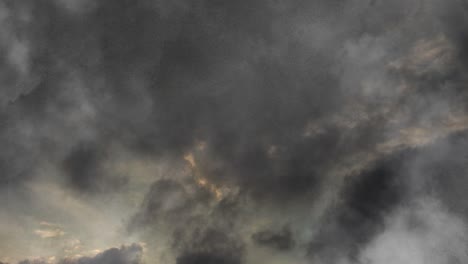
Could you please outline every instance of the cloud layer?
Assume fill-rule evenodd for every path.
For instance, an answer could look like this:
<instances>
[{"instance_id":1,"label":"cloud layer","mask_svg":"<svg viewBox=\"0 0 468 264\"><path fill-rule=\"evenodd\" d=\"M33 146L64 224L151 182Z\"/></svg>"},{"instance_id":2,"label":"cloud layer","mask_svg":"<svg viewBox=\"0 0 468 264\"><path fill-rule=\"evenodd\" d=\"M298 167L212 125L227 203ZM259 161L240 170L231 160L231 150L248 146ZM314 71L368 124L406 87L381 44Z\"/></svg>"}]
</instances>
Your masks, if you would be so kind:
<instances>
[{"instance_id":1,"label":"cloud layer","mask_svg":"<svg viewBox=\"0 0 468 264\"><path fill-rule=\"evenodd\" d=\"M92 257L83 257L67 258L56 261L54 258L45 260L40 259L30 260L24 260L19 262L19 264L46 264L50 263L69 264L108 264L112 263L119 264L137 264L141 263L141 257L143 252L143 248L137 244L133 244L128 246L122 246L119 248L114 248L108 249L103 252L96 255Z\"/></svg>"},{"instance_id":2,"label":"cloud layer","mask_svg":"<svg viewBox=\"0 0 468 264\"><path fill-rule=\"evenodd\" d=\"M466 208L463 197L468 187L466 162L468 155L467 63L468 5L459 0L333 1L248 0L244 1L212 0L193 1L183 0L6 0L0 4L0 87L0 201L0 262L16 263L30 258L29 263L45 260L57 263L168 263L181 264L212 263L330 263L345 264L428 263L466 263ZM132 245L105 250L122 244Z\"/></svg>"}]
</instances>

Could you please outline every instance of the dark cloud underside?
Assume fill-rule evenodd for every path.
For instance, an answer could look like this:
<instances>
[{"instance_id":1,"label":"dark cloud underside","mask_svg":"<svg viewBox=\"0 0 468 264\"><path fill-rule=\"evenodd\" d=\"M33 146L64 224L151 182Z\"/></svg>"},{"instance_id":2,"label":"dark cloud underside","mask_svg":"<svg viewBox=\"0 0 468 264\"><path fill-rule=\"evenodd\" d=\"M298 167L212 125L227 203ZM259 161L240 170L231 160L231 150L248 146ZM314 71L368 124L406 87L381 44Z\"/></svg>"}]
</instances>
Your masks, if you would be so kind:
<instances>
[{"instance_id":1,"label":"dark cloud underside","mask_svg":"<svg viewBox=\"0 0 468 264\"><path fill-rule=\"evenodd\" d=\"M248 0L237 1L219 0L6 0L0 3L0 123L0 200L0 236L9 242L0 242L0 262L26 263L173 263L177 264L216 263L362 263L377 264L466 262L467 214L463 196L466 191L468 108L467 76L468 4L458 0L333 1ZM137 244L110 249L96 255L94 250L140 241L146 250ZM395 255L395 262L389 262L387 255Z\"/></svg>"}]
</instances>

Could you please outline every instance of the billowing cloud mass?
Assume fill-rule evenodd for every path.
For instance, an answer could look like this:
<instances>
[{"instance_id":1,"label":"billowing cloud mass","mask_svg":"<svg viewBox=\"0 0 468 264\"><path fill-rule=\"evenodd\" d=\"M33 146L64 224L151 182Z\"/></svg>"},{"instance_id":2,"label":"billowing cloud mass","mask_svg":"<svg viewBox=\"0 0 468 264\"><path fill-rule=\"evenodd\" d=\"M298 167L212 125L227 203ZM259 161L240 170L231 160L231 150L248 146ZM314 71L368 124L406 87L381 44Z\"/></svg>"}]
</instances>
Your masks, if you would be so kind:
<instances>
[{"instance_id":1,"label":"billowing cloud mass","mask_svg":"<svg viewBox=\"0 0 468 264\"><path fill-rule=\"evenodd\" d=\"M90 257L84 257L66 258L59 260L57 263L54 258L50 259L44 259L24 260L18 263L21 264L46 264L50 263L69 264L133 264L137 264L141 263L141 258L143 250L142 246L137 244L133 244L128 246L122 246L119 248L112 248L105 251L94 256Z\"/></svg>"},{"instance_id":2,"label":"billowing cloud mass","mask_svg":"<svg viewBox=\"0 0 468 264\"><path fill-rule=\"evenodd\" d=\"M237 0L0 0L0 214L0 263L95 264L212 264L303 263L332 264L468 263L468 205L465 198L468 188L468 3L463 0Z\"/></svg>"}]
</instances>

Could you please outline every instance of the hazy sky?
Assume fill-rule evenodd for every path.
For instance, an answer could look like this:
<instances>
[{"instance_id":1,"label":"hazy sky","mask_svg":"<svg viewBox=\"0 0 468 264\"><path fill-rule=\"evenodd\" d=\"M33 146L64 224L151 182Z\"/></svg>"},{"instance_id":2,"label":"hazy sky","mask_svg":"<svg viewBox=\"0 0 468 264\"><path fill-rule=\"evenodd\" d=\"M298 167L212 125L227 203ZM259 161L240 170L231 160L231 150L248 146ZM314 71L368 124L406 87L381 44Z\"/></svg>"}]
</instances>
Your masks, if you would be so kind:
<instances>
[{"instance_id":1,"label":"hazy sky","mask_svg":"<svg viewBox=\"0 0 468 264\"><path fill-rule=\"evenodd\" d=\"M18 264L434 264L468 264L468 0L19 0L0 0L0 263Z\"/></svg>"}]
</instances>

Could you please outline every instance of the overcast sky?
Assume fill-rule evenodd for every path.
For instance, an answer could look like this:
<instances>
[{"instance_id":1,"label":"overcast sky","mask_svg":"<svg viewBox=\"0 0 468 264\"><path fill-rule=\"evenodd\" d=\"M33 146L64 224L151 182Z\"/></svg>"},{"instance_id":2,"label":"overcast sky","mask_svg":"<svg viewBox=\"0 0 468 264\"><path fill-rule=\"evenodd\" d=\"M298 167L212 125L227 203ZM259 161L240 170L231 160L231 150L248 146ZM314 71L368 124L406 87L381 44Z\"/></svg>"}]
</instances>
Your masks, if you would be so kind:
<instances>
[{"instance_id":1,"label":"overcast sky","mask_svg":"<svg viewBox=\"0 0 468 264\"><path fill-rule=\"evenodd\" d=\"M468 1L462 0L44 0L0 0L0 264L429 264L468 264Z\"/></svg>"}]
</instances>

